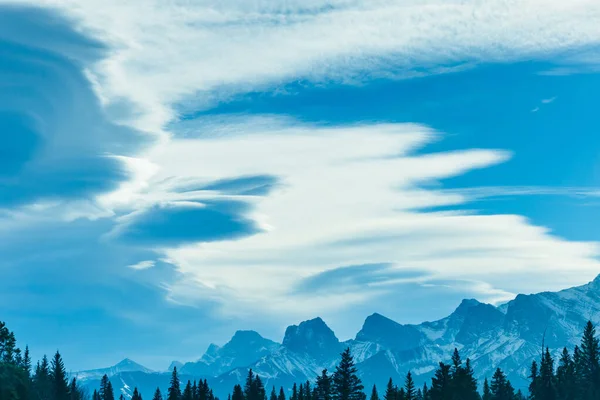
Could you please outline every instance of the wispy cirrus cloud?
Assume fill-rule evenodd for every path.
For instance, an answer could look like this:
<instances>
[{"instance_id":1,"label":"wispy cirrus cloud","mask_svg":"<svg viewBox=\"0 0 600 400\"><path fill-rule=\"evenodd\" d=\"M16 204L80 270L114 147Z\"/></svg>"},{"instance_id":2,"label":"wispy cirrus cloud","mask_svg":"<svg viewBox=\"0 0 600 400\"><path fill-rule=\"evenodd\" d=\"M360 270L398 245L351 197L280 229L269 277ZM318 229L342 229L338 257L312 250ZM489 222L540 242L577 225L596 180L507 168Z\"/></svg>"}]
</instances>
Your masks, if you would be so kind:
<instances>
[{"instance_id":1,"label":"wispy cirrus cloud","mask_svg":"<svg viewBox=\"0 0 600 400\"><path fill-rule=\"evenodd\" d=\"M584 49L600 44L595 22L600 16L600 6L594 0L579 0L570 2L531 0L517 2L505 0L455 2L441 1L426 2L383 0L369 2L333 0L321 0L308 2L292 1L284 4L266 1L248 3L240 0L223 2L101 1L45 0L34 5L54 7L75 20L81 30L99 39L111 48L109 56L87 69L111 114L145 130L162 131L165 123L176 117L176 105L202 107L233 95L292 80L359 82L375 77L410 76L424 71L441 72L446 68L467 63L516 60L533 57L550 58L562 52ZM123 105L123 99L134 105L129 115L118 114L118 107ZM10 3L28 3L28 0L9 0Z\"/></svg>"},{"instance_id":2,"label":"wispy cirrus cloud","mask_svg":"<svg viewBox=\"0 0 600 400\"><path fill-rule=\"evenodd\" d=\"M24 121L12 122L23 135L13 145L14 162L3 166L12 174L6 182L16 187L13 202L24 206L7 212L9 221L27 221L28 227L57 218L70 223L98 223L87 237L64 241L67 257L86 238L91 248L74 258L79 266L95 260L89 275L105 269L112 277L127 273L132 282L143 281L152 287L164 314L181 305L193 305L218 321L233 316L239 319L278 316L282 325L307 317L348 314L361 305L383 310L404 294L427 291L428 285L445 286L457 296L472 294L483 300L500 301L518 292L562 287L594 275L600 269L598 244L563 240L519 215L478 215L468 212L427 212L428 208L463 205L483 197L542 194L561 190L541 187L469 188L451 191L425 185L511 161L511 151L464 147L451 151L428 152L426 146L445 135L421 124L381 123L308 123L272 115L228 115L194 119L195 112L251 91L273 91L291 81L326 87L331 83L364 84L375 78L406 78L458 71L487 62L507 62L533 58L553 61L566 51L578 51L600 44L596 21L600 18L600 3L594 0L558 1L525 0L455 1L296 1L286 2L208 1L190 2L91 0L45 0L34 3L66 15L77 30L103 44L100 54L71 54L69 44L51 47L60 54L55 81L71 89L54 114L24 104L52 128L31 136ZM370 284L350 293L298 291L299 282L322 286L339 271L356 290L357 277L378 284L384 271L395 285ZM134 310L118 310L132 321L153 326L145 303ZM36 173L20 174L24 161L38 155ZM12 34L10 42L30 45L35 39ZM408 271L422 271L425 280L403 280ZM46 152L35 153L38 137L47 137ZM362 265L359 275L345 275L347 265ZM151 141L141 148L142 138L126 126L143 131ZM69 209L73 198L84 197L75 210ZM2 3L34 4L25 0L9 0ZM61 225L61 232L79 233ZM160 303L165 294L172 304ZM99 293L93 304L103 304ZM46 83L32 80L38 88ZM31 260L18 253L16 259Z\"/></svg>"},{"instance_id":3,"label":"wispy cirrus cloud","mask_svg":"<svg viewBox=\"0 0 600 400\"><path fill-rule=\"evenodd\" d=\"M600 197L600 187L578 187L542 186L484 186L479 187L448 189L444 191L449 194L458 194L463 195L472 200L500 197L527 196L562 196L582 198L591 198Z\"/></svg>"}]
</instances>

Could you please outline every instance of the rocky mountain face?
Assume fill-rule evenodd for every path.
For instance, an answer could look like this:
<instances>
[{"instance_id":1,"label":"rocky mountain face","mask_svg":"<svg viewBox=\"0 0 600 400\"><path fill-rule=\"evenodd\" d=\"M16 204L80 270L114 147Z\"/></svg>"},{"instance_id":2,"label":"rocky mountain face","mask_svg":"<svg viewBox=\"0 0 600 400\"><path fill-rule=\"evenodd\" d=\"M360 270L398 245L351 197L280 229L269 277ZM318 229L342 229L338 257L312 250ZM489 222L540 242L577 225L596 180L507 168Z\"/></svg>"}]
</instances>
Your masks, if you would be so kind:
<instances>
[{"instance_id":1,"label":"rocky mountain face","mask_svg":"<svg viewBox=\"0 0 600 400\"><path fill-rule=\"evenodd\" d=\"M269 389L272 385L290 388L293 382L312 380L325 368L333 370L343 349L350 346L365 386L369 389L374 383L382 389L390 377L401 383L409 369L419 384L429 380L439 362L448 362L454 348L458 348L463 358L470 358L478 378L490 377L497 367L503 368L516 387L527 387L526 378L531 361L540 355L542 343L558 355L564 345L571 348L578 344L586 321L600 322L600 276L588 284L556 292L547 292L530 295L520 295L500 308L473 300L463 300L453 313L441 320L414 325L402 325L377 313L369 316L353 340L342 343L320 317L288 327L282 344L269 340L252 331L238 331L223 348L212 344L199 361L185 364L179 368L182 380L206 379L220 399L226 398L234 384L243 383L249 367L259 374ZM169 373L154 373L128 359L110 368L79 373L77 378L87 385L97 385L97 381L105 372L110 376L114 386L127 395L137 386L144 396L149 398L158 385L164 393L168 385Z\"/></svg>"}]
</instances>

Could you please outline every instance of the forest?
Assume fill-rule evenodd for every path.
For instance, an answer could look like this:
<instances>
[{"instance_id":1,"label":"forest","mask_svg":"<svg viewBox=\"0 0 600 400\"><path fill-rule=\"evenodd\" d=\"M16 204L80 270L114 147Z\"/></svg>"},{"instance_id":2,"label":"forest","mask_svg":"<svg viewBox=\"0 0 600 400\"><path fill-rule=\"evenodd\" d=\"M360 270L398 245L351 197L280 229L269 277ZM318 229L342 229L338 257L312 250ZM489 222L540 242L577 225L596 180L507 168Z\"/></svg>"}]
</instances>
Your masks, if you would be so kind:
<instances>
[{"instance_id":1,"label":"forest","mask_svg":"<svg viewBox=\"0 0 600 400\"><path fill-rule=\"evenodd\" d=\"M600 400L600 348L594 325L589 320L584 329L580 345L574 347L572 353L565 347L559 359L555 360L548 348L541 347L539 360L533 360L530 367L529 386L525 392L514 388L502 370L498 369L479 386L469 359L462 360L459 352L456 348L447 363L439 363L429 385L416 387L410 371L403 382L395 384L391 379L380 395L377 387L365 388L362 383L349 348L344 351L334 372L325 370L312 381L295 383L292 388L271 388L269 395L260 376L249 370L244 386L235 384L227 400L368 400L401 400ZM60 353L56 352L50 361L45 356L33 366L27 345L23 351L18 347L15 336L4 323L0 321L0 400L115 400L115 393L109 377L105 375L100 382L100 387L90 393L79 385L76 377L69 377ZM152 400L217 400L206 380L181 382L174 367L167 392L163 395L160 388L156 389ZM135 387L130 400L143 400L141 395ZM118 399L127 400L121 393Z\"/></svg>"}]
</instances>

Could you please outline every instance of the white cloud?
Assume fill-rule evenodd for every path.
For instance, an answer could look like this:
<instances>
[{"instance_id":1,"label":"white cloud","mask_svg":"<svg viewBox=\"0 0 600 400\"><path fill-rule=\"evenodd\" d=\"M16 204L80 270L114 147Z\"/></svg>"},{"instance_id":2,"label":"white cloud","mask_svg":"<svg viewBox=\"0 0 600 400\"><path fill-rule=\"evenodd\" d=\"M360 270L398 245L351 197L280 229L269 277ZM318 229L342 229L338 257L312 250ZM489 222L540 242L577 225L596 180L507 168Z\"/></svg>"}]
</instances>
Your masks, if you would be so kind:
<instances>
[{"instance_id":1,"label":"white cloud","mask_svg":"<svg viewBox=\"0 0 600 400\"><path fill-rule=\"evenodd\" d=\"M596 23L600 18L600 3L595 0L521 0L455 1L377 0L365 2L356 0L270 1L254 1L234 0L222 1L100 0L2 0L11 3L25 3L55 7L77 20L80 29L109 44L112 49L109 57L88 70L103 102L119 104L123 99L132 101L137 110L129 122L144 129L159 132L175 116L174 103L191 102L198 106L210 104L229 95L301 78L317 81L358 81L371 76L411 76L415 67L444 71L442 66L482 61L503 61L537 57L547 57L576 48L590 47L600 44L600 35Z\"/></svg>"},{"instance_id":2,"label":"white cloud","mask_svg":"<svg viewBox=\"0 0 600 400\"><path fill-rule=\"evenodd\" d=\"M557 97L550 97L552 98L544 99L541 100L542 104L547 104L551 103L555 101Z\"/></svg>"},{"instance_id":3,"label":"white cloud","mask_svg":"<svg viewBox=\"0 0 600 400\"><path fill-rule=\"evenodd\" d=\"M171 300L186 304L208 301L220 303L222 313L242 316L258 308L270 313L307 317L321 310L340 310L352 304L363 303L390 293L395 287L371 285L347 295L299 294L293 289L303 278L346 265L392 263L392 268L425 271L427 276L420 280L424 285L432 279L467 281L468 291L487 301L505 301L513 291L558 288L590 278L599 270L600 264L595 258L600 252L596 243L567 242L551 235L547 229L531 225L525 218L514 215L475 215L468 212L421 212L422 208L466 204L473 199L504 194L564 193L565 190L537 188L477 188L464 190L424 189L422 183L460 175L476 168L485 168L508 160L510 154L504 151L480 149L416 155L415 150L440 136L428 128L412 124L382 124L327 128L305 125L288 120L247 118L226 124L201 125L201 137L172 140L141 155L149 164L161 166L144 187L150 188L132 197L131 208L146 207L148 197L171 202L177 197L166 187L192 178L203 182L247 175L273 174L283 183L267 196L244 196L254 207L248 216L270 227L265 232L241 239L183 246L165 250L165 255L182 273L182 280L168 284ZM200 198L220 198L216 192L195 192L190 195ZM524 286L519 276L533 274L539 279ZM594 194L592 190L572 189L573 193Z\"/></svg>"},{"instance_id":4,"label":"white cloud","mask_svg":"<svg viewBox=\"0 0 600 400\"><path fill-rule=\"evenodd\" d=\"M600 270L597 244L562 241L516 215L472 215L468 213L425 213L417 210L427 207L464 204L471 199L469 193L419 188L423 182L455 176L506 161L510 155L500 150L474 150L416 155L410 152L433 139L435 132L418 125L388 124L324 129L271 118L209 122L202 126L186 126L196 137L181 139L164 130L167 123L176 119L176 106L200 108L232 95L304 78L317 82L359 82L374 76L404 77L417 75L416 69L440 73L477 63L551 57L568 49L600 45L600 3L596 0L473 0L459 1L374 0L250 1L67 0L9 1L56 7L77 21L78 28L110 45L109 57L85 70L107 111L126 100L134 106L134 112L123 121L146 131L161 134L159 144L136 157L120 158L134 175L116 191L97 199L103 210L120 211L142 210L156 203L219 197L217 192L174 193L172 184L183 181L207 181L251 174L273 174L283 183L269 196L242 198L255 206L249 216L269 230L240 240L189 245L164 251L183 274L182 280L168 285L172 301L216 300L227 314L242 314L260 309L273 313L312 313L324 307L337 310L382 294L381 288L326 298L290 295L295 284L304 277L345 265L391 262L395 268L421 269L438 279L474 280L473 290L500 297L524 284L529 289L551 289L579 282ZM534 273L539 279L525 284L518 277ZM513 282L494 289L509 274Z\"/></svg>"},{"instance_id":5,"label":"white cloud","mask_svg":"<svg viewBox=\"0 0 600 400\"><path fill-rule=\"evenodd\" d=\"M141 261L135 264L127 266L130 268L136 270L143 270L151 268L155 266L155 262L151 260L147 260L145 261Z\"/></svg>"},{"instance_id":6,"label":"white cloud","mask_svg":"<svg viewBox=\"0 0 600 400\"><path fill-rule=\"evenodd\" d=\"M475 187L459 189L448 189L443 192L450 194L460 194L465 196L472 200L496 197L529 196L539 195L546 196L564 196L584 198L591 197L600 197L600 187L559 187L537 186L485 186L481 187Z\"/></svg>"}]
</instances>

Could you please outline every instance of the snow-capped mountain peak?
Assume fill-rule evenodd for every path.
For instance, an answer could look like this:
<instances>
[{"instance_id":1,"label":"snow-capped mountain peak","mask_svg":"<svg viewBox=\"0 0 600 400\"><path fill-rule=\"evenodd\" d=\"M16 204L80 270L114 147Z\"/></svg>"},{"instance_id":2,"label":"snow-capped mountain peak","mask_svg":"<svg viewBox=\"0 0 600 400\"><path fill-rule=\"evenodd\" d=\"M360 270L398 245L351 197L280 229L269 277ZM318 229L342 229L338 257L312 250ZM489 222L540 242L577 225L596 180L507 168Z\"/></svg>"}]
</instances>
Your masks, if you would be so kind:
<instances>
[{"instance_id":1,"label":"snow-capped mountain peak","mask_svg":"<svg viewBox=\"0 0 600 400\"><path fill-rule=\"evenodd\" d=\"M315 318L296 325L289 326L286 330L283 342L283 346L293 352L297 353L306 354L320 360L329 359L333 356L337 356L341 351L341 345L334 333L321 318Z\"/></svg>"},{"instance_id":2,"label":"snow-capped mountain peak","mask_svg":"<svg viewBox=\"0 0 600 400\"><path fill-rule=\"evenodd\" d=\"M266 386L289 387L294 383L313 379L325 368L331 370L339 360L339 354L345 346L350 346L365 387L384 386L389 378L401 383L409 369L418 385L430 379L438 362L449 362L455 347L459 349L463 359L470 358L478 379L489 378L496 368L502 368L516 388L526 388L528 369L533 359L539 357L542 340L556 355L565 346L572 348L580 339L583 328L589 318L597 325L600 321L600 275L588 284L556 292L521 295L498 308L472 299L463 300L451 314L440 320L405 326L379 314L368 315L355 339L341 344L335 334L320 317L287 327L282 345L272 341L253 331L237 331L228 343L222 346L211 345L201 359L194 363L188 363L179 369L181 380L206 378L217 394L225 398L234 384L243 383L249 368L262 377ZM168 373L152 373L133 361L127 359L110 368L79 373L78 379L98 385L91 377L99 379L104 373L115 376L112 384L124 390L137 386L145 397L151 397L157 386L166 391L170 377Z\"/></svg>"}]
</instances>

